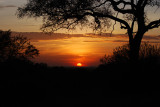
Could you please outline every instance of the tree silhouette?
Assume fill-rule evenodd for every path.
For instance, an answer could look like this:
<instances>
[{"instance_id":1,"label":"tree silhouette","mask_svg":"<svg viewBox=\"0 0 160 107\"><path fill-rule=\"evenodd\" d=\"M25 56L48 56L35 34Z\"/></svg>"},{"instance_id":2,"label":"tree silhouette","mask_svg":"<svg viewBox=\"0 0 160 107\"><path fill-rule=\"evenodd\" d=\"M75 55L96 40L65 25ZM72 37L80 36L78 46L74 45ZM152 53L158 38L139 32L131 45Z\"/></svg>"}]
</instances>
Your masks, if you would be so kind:
<instances>
[{"instance_id":1,"label":"tree silhouette","mask_svg":"<svg viewBox=\"0 0 160 107\"><path fill-rule=\"evenodd\" d=\"M141 41L145 33L151 29L158 28L160 25L160 19L155 20L151 21L148 18L146 9L149 7L155 8L154 7L160 8L160 1L158 0L28 0L28 3L22 7L18 7L18 16L19 18L23 18L24 16L35 17L43 17L44 21L44 23L41 29L44 31L54 31L65 28L66 29L73 29L77 26L80 25L84 26L89 26L95 29L96 30L101 29L99 30L105 29L110 26L110 20L114 20L114 21L119 23L121 28L126 30L129 38L130 54L130 59L134 62L138 60L139 56L139 52Z\"/></svg>"},{"instance_id":2,"label":"tree silhouette","mask_svg":"<svg viewBox=\"0 0 160 107\"><path fill-rule=\"evenodd\" d=\"M38 49L35 48L35 46L31 45L28 39L27 38L20 35L18 36L11 36L11 31L0 31L0 62L2 62L14 59L20 59L25 60L29 58L33 58L38 55L39 55L39 53Z\"/></svg>"}]
</instances>

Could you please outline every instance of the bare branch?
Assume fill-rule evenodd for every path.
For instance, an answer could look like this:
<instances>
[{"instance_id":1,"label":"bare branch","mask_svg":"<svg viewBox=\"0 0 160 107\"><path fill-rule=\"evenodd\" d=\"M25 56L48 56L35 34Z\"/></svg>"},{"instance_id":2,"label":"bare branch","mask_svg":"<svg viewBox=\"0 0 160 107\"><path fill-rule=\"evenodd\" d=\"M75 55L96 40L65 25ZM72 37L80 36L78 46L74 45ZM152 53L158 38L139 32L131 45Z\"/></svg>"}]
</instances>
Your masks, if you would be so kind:
<instances>
[{"instance_id":1,"label":"bare branch","mask_svg":"<svg viewBox=\"0 0 160 107\"><path fill-rule=\"evenodd\" d=\"M134 3L129 2L122 0L115 2L117 1L111 0L107 0L110 1L112 5L114 10L119 12L123 14L129 13L132 14L134 13L134 9L135 7L136 9L136 5L134 5ZM134 8L129 9L120 8L117 6L121 4L125 5L124 6L128 5L132 7Z\"/></svg>"},{"instance_id":2,"label":"bare branch","mask_svg":"<svg viewBox=\"0 0 160 107\"><path fill-rule=\"evenodd\" d=\"M160 27L160 19L158 20L156 20L149 23L146 30L148 31L150 29L156 28Z\"/></svg>"}]
</instances>

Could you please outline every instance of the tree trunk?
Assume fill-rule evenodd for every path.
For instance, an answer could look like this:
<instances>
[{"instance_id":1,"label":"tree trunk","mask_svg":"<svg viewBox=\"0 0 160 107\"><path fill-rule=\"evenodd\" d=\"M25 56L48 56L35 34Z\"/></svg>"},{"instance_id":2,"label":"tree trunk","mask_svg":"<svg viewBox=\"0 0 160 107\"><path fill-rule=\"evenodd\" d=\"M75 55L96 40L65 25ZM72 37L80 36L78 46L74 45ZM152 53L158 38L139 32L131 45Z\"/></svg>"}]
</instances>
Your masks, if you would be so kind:
<instances>
[{"instance_id":1,"label":"tree trunk","mask_svg":"<svg viewBox=\"0 0 160 107\"><path fill-rule=\"evenodd\" d=\"M129 53L131 62L137 62L139 58L140 42L140 41L137 42L136 40L132 40L129 45L130 47L130 52Z\"/></svg>"},{"instance_id":2,"label":"tree trunk","mask_svg":"<svg viewBox=\"0 0 160 107\"><path fill-rule=\"evenodd\" d=\"M140 32L142 33L137 33L134 38L135 39L130 40L129 42L129 46L130 50L129 55L131 63L135 64L138 63L139 57L139 52L142 39L142 38L144 34L145 33Z\"/></svg>"},{"instance_id":3,"label":"tree trunk","mask_svg":"<svg viewBox=\"0 0 160 107\"><path fill-rule=\"evenodd\" d=\"M137 32L135 36L133 36L133 28L132 31L128 32L130 38L130 36L133 38L129 39L130 52L129 54L130 56L129 55L132 64L133 62L134 64L138 63L139 57L139 52L141 43L143 36L144 35L146 31L145 20L144 12L144 8L138 8L138 12L134 15L137 17L137 21L138 27Z\"/></svg>"}]
</instances>

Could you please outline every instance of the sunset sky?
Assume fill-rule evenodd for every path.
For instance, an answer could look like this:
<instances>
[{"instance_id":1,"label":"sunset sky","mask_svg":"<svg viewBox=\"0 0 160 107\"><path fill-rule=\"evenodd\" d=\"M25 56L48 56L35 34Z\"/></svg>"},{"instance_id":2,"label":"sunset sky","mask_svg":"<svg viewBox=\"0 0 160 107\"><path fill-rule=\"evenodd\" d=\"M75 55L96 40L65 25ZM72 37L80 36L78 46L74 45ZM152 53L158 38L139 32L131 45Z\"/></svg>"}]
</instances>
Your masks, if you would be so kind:
<instances>
[{"instance_id":1,"label":"sunset sky","mask_svg":"<svg viewBox=\"0 0 160 107\"><path fill-rule=\"evenodd\" d=\"M19 34L23 35L27 37L32 41L30 42L40 50L40 56L36 58L32 61L46 63L50 66L77 66L78 62L79 63L86 67L91 66L98 66L100 63L100 58L102 58L105 54L107 55L111 55L113 51L113 49L119 46L121 46L128 43L128 37L125 35L118 35L120 34L110 36L110 34L99 35L91 34L58 34L60 33L49 35L42 33L12 33L15 35L19 35ZM160 43L160 36L148 36L146 35L143 40L144 41L148 41L151 43Z\"/></svg>"},{"instance_id":2,"label":"sunset sky","mask_svg":"<svg viewBox=\"0 0 160 107\"><path fill-rule=\"evenodd\" d=\"M58 33L66 33L73 34L68 36L62 34L62 35L45 36L38 33L24 33L22 34L26 36L29 35L33 44L40 50L40 55L39 57L35 59L35 61L42 62L44 62L52 66L76 66L78 62L79 63L82 63L83 66L97 66L99 63L99 59L105 55L106 54L111 54L113 49L118 46L120 46L127 43L128 39L127 37L122 36L105 37L101 37L92 35L88 36L84 33L93 33L91 29L86 29L80 30L79 29L72 31L68 32L67 30L62 30L55 32ZM40 18L35 19L33 18L28 18L18 19L16 15L17 8L24 5L27 1L28 0L0 0L0 29L3 30L9 30L17 32L41 32L40 28L42 24L42 19ZM148 8L147 10L149 15L150 20L158 19L160 16L160 9L156 10L156 8L152 9ZM156 29L155 29L148 32L147 35L153 35L157 36L160 35L160 28ZM126 31L119 29L119 27L117 24L114 34L122 34L126 33ZM145 40L147 41L158 42L159 44L159 38L153 38L152 36L148 36L148 40L146 37ZM106 33L110 33L112 29L108 29ZM73 35L75 34L82 34L80 35Z\"/></svg>"},{"instance_id":3,"label":"sunset sky","mask_svg":"<svg viewBox=\"0 0 160 107\"><path fill-rule=\"evenodd\" d=\"M23 6L26 2L27 4L27 0L0 0L0 29L5 30L11 29L12 31L23 32L41 32L40 29L40 28L42 24L42 20L41 18L37 18L36 20L32 18L30 18L18 19L16 15L15 16L18 7ZM148 18L152 20L157 19L160 17L160 9L157 10L156 8L148 8L147 10L150 17ZM66 30L67 31L61 30L57 32L70 33L85 33L92 32L92 30L91 29L87 29L79 30L79 29L72 32L69 32ZM120 29L119 30L118 24L114 32L114 33L118 34L125 33L125 31ZM148 33L148 34L157 35L159 35L159 32L160 28L158 29L153 30L149 32ZM106 32L111 32L111 29L110 29Z\"/></svg>"}]
</instances>

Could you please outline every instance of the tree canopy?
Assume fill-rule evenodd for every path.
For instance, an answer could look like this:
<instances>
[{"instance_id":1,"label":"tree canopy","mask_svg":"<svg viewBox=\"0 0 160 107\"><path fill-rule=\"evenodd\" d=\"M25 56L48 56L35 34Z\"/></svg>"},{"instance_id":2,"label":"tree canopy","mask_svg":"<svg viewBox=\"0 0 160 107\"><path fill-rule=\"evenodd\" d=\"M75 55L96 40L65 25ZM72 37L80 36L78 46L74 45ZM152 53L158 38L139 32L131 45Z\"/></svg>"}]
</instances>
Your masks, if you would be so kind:
<instances>
[{"instance_id":1,"label":"tree canopy","mask_svg":"<svg viewBox=\"0 0 160 107\"><path fill-rule=\"evenodd\" d=\"M112 20L119 23L121 29L125 29L127 32L129 39L130 51L130 55L131 59L137 59L138 57L140 45L144 34L151 29L158 28L160 25L160 18L155 20L153 20L149 19L149 15L147 9L149 7L157 9L160 7L160 1L158 0L28 0L28 3L23 6L18 8L18 18L22 18L26 16L31 17L43 17L43 21L44 21L43 25L41 29L44 31L56 31L63 28L68 29L72 29L76 28L76 26L80 25L84 26L88 26L96 30L100 30L101 31L107 29L111 24L111 20Z\"/></svg>"},{"instance_id":2,"label":"tree canopy","mask_svg":"<svg viewBox=\"0 0 160 107\"><path fill-rule=\"evenodd\" d=\"M145 13L144 9L149 6L154 7L159 7L160 5L160 1L158 0L28 0L28 3L22 7L18 8L18 17L22 18L22 17L26 16L33 17L40 17L42 16L44 20L44 23L42 27L43 30L47 30L48 28L53 31L55 31L61 28L71 29L75 28L76 25L81 24L85 25L85 27L89 21L89 23L90 27L94 27L96 29L100 28L104 28L104 26L108 26L110 22L108 19L111 19L116 21L120 23L121 24L121 28L130 30L133 32L134 23L138 21L139 17L145 19L143 20L145 25L145 31L147 31L150 29L152 29L160 26L160 19L158 19L149 23L147 20L147 10ZM118 17L118 14L122 14L125 16L123 17ZM128 22L128 20L132 22L131 26Z\"/></svg>"}]
</instances>

